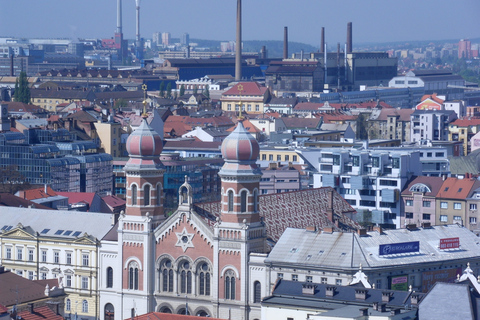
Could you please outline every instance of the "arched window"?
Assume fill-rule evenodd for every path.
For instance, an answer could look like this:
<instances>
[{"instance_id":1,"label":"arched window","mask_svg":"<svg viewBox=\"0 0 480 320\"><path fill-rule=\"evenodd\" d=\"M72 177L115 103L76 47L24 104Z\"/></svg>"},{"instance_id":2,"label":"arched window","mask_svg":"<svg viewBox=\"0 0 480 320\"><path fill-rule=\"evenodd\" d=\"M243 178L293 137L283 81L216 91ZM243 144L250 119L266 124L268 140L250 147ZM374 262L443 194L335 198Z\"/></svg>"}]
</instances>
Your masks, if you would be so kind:
<instances>
[{"instance_id":1,"label":"arched window","mask_svg":"<svg viewBox=\"0 0 480 320\"><path fill-rule=\"evenodd\" d=\"M113 286L113 269L110 267L107 268L106 277L106 287L108 288L112 288Z\"/></svg>"},{"instance_id":2,"label":"arched window","mask_svg":"<svg viewBox=\"0 0 480 320\"><path fill-rule=\"evenodd\" d=\"M114 320L114 307L111 303L107 303L105 306L104 313L104 319L107 320Z\"/></svg>"},{"instance_id":3,"label":"arched window","mask_svg":"<svg viewBox=\"0 0 480 320\"><path fill-rule=\"evenodd\" d=\"M146 206L150 205L150 185L145 185L144 188L144 205Z\"/></svg>"},{"instance_id":4,"label":"arched window","mask_svg":"<svg viewBox=\"0 0 480 320\"><path fill-rule=\"evenodd\" d=\"M242 213L247 211L247 191L245 190L244 189L241 193L241 211Z\"/></svg>"},{"instance_id":5,"label":"arched window","mask_svg":"<svg viewBox=\"0 0 480 320\"><path fill-rule=\"evenodd\" d=\"M254 189L253 196L254 212L258 212L258 192L259 191L255 190Z\"/></svg>"},{"instance_id":6,"label":"arched window","mask_svg":"<svg viewBox=\"0 0 480 320\"><path fill-rule=\"evenodd\" d=\"M234 195L232 190L228 191L228 211L231 212L233 211L234 203Z\"/></svg>"},{"instance_id":7,"label":"arched window","mask_svg":"<svg viewBox=\"0 0 480 320\"><path fill-rule=\"evenodd\" d=\"M66 311L71 311L71 301L70 299L66 299L66 303L65 308Z\"/></svg>"},{"instance_id":8,"label":"arched window","mask_svg":"<svg viewBox=\"0 0 480 320\"><path fill-rule=\"evenodd\" d=\"M88 313L88 302L87 300L83 300L82 303L82 312L84 313Z\"/></svg>"},{"instance_id":9,"label":"arched window","mask_svg":"<svg viewBox=\"0 0 480 320\"><path fill-rule=\"evenodd\" d=\"M187 204L188 202L188 191L186 187L182 187L180 192L181 194L181 203L183 204Z\"/></svg>"},{"instance_id":10,"label":"arched window","mask_svg":"<svg viewBox=\"0 0 480 320\"><path fill-rule=\"evenodd\" d=\"M225 299L234 300L235 298L235 283L236 285L235 279L235 275L233 271L232 270L228 270L225 274L224 280L225 288Z\"/></svg>"},{"instance_id":11,"label":"arched window","mask_svg":"<svg viewBox=\"0 0 480 320\"><path fill-rule=\"evenodd\" d=\"M138 264L134 261L129 264L129 274L128 289L134 290L138 290L139 275L139 271Z\"/></svg>"},{"instance_id":12,"label":"arched window","mask_svg":"<svg viewBox=\"0 0 480 320\"><path fill-rule=\"evenodd\" d=\"M159 312L164 313L172 314L172 310L168 307L165 306L161 308Z\"/></svg>"},{"instance_id":13,"label":"arched window","mask_svg":"<svg viewBox=\"0 0 480 320\"><path fill-rule=\"evenodd\" d=\"M132 197L132 205L137 205L137 187L136 185L132 185L131 187Z\"/></svg>"},{"instance_id":14,"label":"arched window","mask_svg":"<svg viewBox=\"0 0 480 320\"><path fill-rule=\"evenodd\" d=\"M167 259L163 260L160 267L161 279L161 291L166 292L173 292L173 274L172 263L170 259Z\"/></svg>"},{"instance_id":15,"label":"arched window","mask_svg":"<svg viewBox=\"0 0 480 320\"><path fill-rule=\"evenodd\" d=\"M197 273L199 276L198 280L199 284L199 295L204 295L209 296L210 294L210 279L211 277L210 272L210 268L208 264L209 263L203 262L199 267Z\"/></svg>"},{"instance_id":16,"label":"arched window","mask_svg":"<svg viewBox=\"0 0 480 320\"><path fill-rule=\"evenodd\" d=\"M192 292L192 275L190 263L188 261L184 261L180 263L179 267L180 287L180 293L184 293L191 294Z\"/></svg>"},{"instance_id":17,"label":"arched window","mask_svg":"<svg viewBox=\"0 0 480 320\"><path fill-rule=\"evenodd\" d=\"M157 198L156 202L157 206L160 206L161 205L162 197L162 188L161 184L157 184L156 191L156 200Z\"/></svg>"},{"instance_id":18,"label":"arched window","mask_svg":"<svg viewBox=\"0 0 480 320\"><path fill-rule=\"evenodd\" d=\"M261 301L261 285L259 281L255 281L254 284L254 303L260 303Z\"/></svg>"}]
</instances>

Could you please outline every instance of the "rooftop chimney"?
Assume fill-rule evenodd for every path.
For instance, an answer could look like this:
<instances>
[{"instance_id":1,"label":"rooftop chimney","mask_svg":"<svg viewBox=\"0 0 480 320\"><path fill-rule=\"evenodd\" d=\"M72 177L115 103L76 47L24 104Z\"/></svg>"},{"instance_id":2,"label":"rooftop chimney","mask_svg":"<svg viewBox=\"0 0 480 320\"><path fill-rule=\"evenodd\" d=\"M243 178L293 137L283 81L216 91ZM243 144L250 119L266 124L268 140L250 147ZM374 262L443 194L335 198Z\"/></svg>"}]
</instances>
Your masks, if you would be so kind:
<instances>
[{"instance_id":1,"label":"rooftop chimney","mask_svg":"<svg viewBox=\"0 0 480 320\"><path fill-rule=\"evenodd\" d=\"M347 53L352 53L352 47L353 49L352 42L352 22L348 22L347 27Z\"/></svg>"},{"instance_id":2,"label":"rooftop chimney","mask_svg":"<svg viewBox=\"0 0 480 320\"><path fill-rule=\"evenodd\" d=\"M322 53L324 52L325 42L325 29L323 26L321 29L321 37L320 52Z\"/></svg>"},{"instance_id":3,"label":"rooftop chimney","mask_svg":"<svg viewBox=\"0 0 480 320\"><path fill-rule=\"evenodd\" d=\"M287 59L288 57L288 28L286 25L284 28L284 38L283 55L283 59Z\"/></svg>"},{"instance_id":4,"label":"rooftop chimney","mask_svg":"<svg viewBox=\"0 0 480 320\"><path fill-rule=\"evenodd\" d=\"M239 82L242 78L241 60L242 56L242 4L241 0L237 0L237 9L236 32L236 46L235 44L236 53L235 58L236 56L235 63L235 80Z\"/></svg>"},{"instance_id":5,"label":"rooftop chimney","mask_svg":"<svg viewBox=\"0 0 480 320\"><path fill-rule=\"evenodd\" d=\"M384 291L383 293L382 291L382 302L386 302L386 303L390 302L391 294L391 292Z\"/></svg>"}]
</instances>

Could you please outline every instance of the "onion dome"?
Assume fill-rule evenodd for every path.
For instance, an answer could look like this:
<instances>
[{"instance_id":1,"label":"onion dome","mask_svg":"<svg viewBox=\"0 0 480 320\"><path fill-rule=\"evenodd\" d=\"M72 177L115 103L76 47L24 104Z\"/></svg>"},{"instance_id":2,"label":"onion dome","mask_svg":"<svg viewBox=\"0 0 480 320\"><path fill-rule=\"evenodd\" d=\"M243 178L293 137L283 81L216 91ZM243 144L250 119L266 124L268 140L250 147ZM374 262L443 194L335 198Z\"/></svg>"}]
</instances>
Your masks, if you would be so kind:
<instances>
[{"instance_id":1,"label":"onion dome","mask_svg":"<svg viewBox=\"0 0 480 320\"><path fill-rule=\"evenodd\" d=\"M162 139L159 134L148 125L145 119L144 119L139 127L133 132L129 136L126 143L126 147L130 157L143 157L160 156L163 148L163 143Z\"/></svg>"},{"instance_id":2,"label":"onion dome","mask_svg":"<svg viewBox=\"0 0 480 320\"><path fill-rule=\"evenodd\" d=\"M259 154L259 145L257 141L244 127L241 121L240 121L234 131L228 136L224 140L221 147L221 151L223 158L227 161L254 161L258 158Z\"/></svg>"}]
</instances>

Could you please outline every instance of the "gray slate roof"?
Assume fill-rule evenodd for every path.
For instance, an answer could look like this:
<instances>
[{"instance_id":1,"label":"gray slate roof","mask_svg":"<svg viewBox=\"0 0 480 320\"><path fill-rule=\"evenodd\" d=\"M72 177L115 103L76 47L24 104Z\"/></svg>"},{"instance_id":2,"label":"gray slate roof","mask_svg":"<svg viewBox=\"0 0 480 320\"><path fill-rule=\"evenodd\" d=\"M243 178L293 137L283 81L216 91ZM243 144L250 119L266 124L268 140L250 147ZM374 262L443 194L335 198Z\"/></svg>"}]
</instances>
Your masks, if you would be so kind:
<instances>
[{"instance_id":1,"label":"gray slate roof","mask_svg":"<svg viewBox=\"0 0 480 320\"><path fill-rule=\"evenodd\" d=\"M480 239L467 229L456 225L447 225L445 226L436 226L429 228L422 228L412 231L405 229L388 230L380 234L376 231L370 232L365 236L360 236L355 233L349 233L335 232L331 233L321 232L310 232L303 229L287 228L267 258L266 263L280 264L285 265L295 264L304 266L350 270L357 270L361 262L365 271L395 266L458 260L477 260L480 255ZM420 241L420 251L415 253L394 254L386 256L379 256L379 245L408 242ZM442 250L438 248L440 239L460 237L460 249Z\"/></svg>"},{"instance_id":2,"label":"gray slate roof","mask_svg":"<svg viewBox=\"0 0 480 320\"><path fill-rule=\"evenodd\" d=\"M0 229L8 231L14 229L20 222L23 226L31 228L34 232L38 232L41 236L58 237L66 239L74 239L81 236L85 233L98 239L102 239L110 230L113 226L113 214L89 212L83 212L58 210L45 210L25 208L4 207L0 207ZM45 229L51 229L46 233L41 233ZM65 230L60 234L55 234L60 230ZM68 231L73 231L69 234L64 233ZM75 232L82 232L75 236Z\"/></svg>"}]
</instances>

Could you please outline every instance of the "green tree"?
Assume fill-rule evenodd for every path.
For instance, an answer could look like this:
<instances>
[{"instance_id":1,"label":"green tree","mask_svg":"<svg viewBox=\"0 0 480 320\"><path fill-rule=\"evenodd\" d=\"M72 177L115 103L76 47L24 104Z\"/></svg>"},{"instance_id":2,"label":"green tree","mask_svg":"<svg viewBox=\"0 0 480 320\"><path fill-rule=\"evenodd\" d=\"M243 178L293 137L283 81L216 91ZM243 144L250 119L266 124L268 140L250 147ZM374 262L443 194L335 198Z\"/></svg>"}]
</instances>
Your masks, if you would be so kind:
<instances>
[{"instance_id":1,"label":"green tree","mask_svg":"<svg viewBox=\"0 0 480 320\"><path fill-rule=\"evenodd\" d=\"M159 96L162 97L164 97L165 93L165 84L163 80L160 84Z\"/></svg>"},{"instance_id":2,"label":"green tree","mask_svg":"<svg viewBox=\"0 0 480 320\"><path fill-rule=\"evenodd\" d=\"M183 84L182 84L180 88L179 96L181 97L182 96L185 94L185 88Z\"/></svg>"},{"instance_id":3,"label":"green tree","mask_svg":"<svg viewBox=\"0 0 480 320\"><path fill-rule=\"evenodd\" d=\"M115 110L116 109L126 108L128 105L127 101L125 99L121 98L117 100L116 99L114 106Z\"/></svg>"},{"instance_id":4,"label":"green tree","mask_svg":"<svg viewBox=\"0 0 480 320\"><path fill-rule=\"evenodd\" d=\"M204 95L209 99L210 99L209 86L210 85L206 85L204 92Z\"/></svg>"},{"instance_id":5,"label":"green tree","mask_svg":"<svg viewBox=\"0 0 480 320\"><path fill-rule=\"evenodd\" d=\"M198 89L197 85L195 85L193 90L193 94L196 95L198 93Z\"/></svg>"},{"instance_id":6,"label":"green tree","mask_svg":"<svg viewBox=\"0 0 480 320\"><path fill-rule=\"evenodd\" d=\"M26 103L26 104L30 103L31 96L30 95L30 90L27 77L26 72L22 71L17 79L16 79L14 96L14 100L18 102Z\"/></svg>"},{"instance_id":7,"label":"green tree","mask_svg":"<svg viewBox=\"0 0 480 320\"><path fill-rule=\"evenodd\" d=\"M166 92L166 94L167 98L171 98L172 94L172 85L170 81L167 85Z\"/></svg>"},{"instance_id":8,"label":"green tree","mask_svg":"<svg viewBox=\"0 0 480 320\"><path fill-rule=\"evenodd\" d=\"M366 123L367 119L364 113L360 113L357 118L356 123L356 138L359 140L368 140L368 135L366 127Z\"/></svg>"},{"instance_id":9,"label":"green tree","mask_svg":"<svg viewBox=\"0 0 480 320\"><path fill-rule=\"evenodd\" d=\"M18 169L18 166L14 165L9 165L5 167L0 167L0 193L9 193L13 194L20 190L30 189L31 185L23 175L22 175Z\"/></svg>"}]
</instances>

